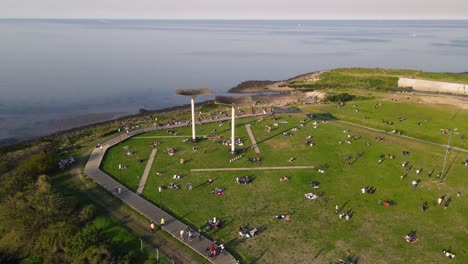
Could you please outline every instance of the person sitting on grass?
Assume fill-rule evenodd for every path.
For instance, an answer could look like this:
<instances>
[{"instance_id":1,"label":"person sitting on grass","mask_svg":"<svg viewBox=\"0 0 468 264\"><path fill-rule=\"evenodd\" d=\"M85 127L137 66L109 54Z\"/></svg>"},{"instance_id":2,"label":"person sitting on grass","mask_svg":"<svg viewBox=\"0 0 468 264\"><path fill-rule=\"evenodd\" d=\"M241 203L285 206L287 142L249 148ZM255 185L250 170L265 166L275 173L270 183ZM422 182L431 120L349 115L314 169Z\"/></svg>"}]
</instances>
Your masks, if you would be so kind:
<instances>
[{"instance_id":1,"label":"person sitting on grass","mask_svg":"<svg viewBox=\"0 0 468 264\"><path fill-rule=\"evenodd\" d=\"M217 187L215 188L212 190L211 189L211 193L216 195L219 196L223 196L224 194L224 190L220 188Z\"/></svg>"},{"instance_id":2,"label":"person sitting on grass","mask_svg":"<svg viewBox=\"0 0 468 264\"><path fill-rule=\"evenodd\" d=\"M250 184L252 180L249 176L240 176L242 177L237 177L235 181L236 183L241 184Z\"/></svg>"},{"instance_id":3,"label":"person sitting on grass","mask_svg":"<svg viewBox=\"0 0 468 264\"><path fill-rule=\"evenodd\" d=\"M209 184L213 183L213 181L210 177L207 181L208 185Z\"/></svg>"},{"instance_id":4,"label":"person sitting on grass","mask_svg":"<svg viewBox=\"0 0 468 264\"><path fill-rule=\"evenodd\" d=\"M424 211L426 211L429 207L427 203L428 202L424 202L421 206L421 210Z\"/></svg>"},{"instance_id":5,"label":"person sitting on grass","mask_svg":"<svg viewBox=\"0 0 468 264\"><path fill-rule=\"evenodd\" d=\"M285 182L289 181L289 178L285 176L284 176L280 178L280 182Z\"/></svg>"},{"instance_id":6,"label":"person sitting on grass","mask_svg":"<svg viewBox=\"0 0 468 264\"><path fill-rule=\"evenodd\" d=\"M178 184L172 183L170 183L169 186L169 188L173 190L178 189L180 188Z\"/></svg>"},{"instance_id":7,"label":"person sitting on grass","mask_svg":"<svg viewBox=\"0 0 468 264\"><path fill-rule=\"evenodd\" d=\"M312 188L317 189L319 188L319 182L313 181L315 182L312 182L310 183L312 187Z\"/></svg>"},{"instance_id":8,"label":"person sitting on grass","mask_svg":"<svg viewBox=\"0 0 468 264\"><path fill-rule=\"evenodd\" d=\"M275 217L276 219L288 221L291 220L291 216L287 214L283 214L279 215L276 215Z\"/></svg>"},{"instance_id":9,"label":"person sitting on grass","mask_svg":"<svg viewBox=\"0 0 468 264\"><path fill-rule=\"evenodd\" d=\"M209 230L215 229L218 230L222 227L221 226L220 221L215 217L212 219L208 219L205 223L206 228Z\"/></svg>"},{"instance_id":10,"label":"person sitting on grass","mask_svg":"<svg viewBox=\"0 0 468 264\"><path fill-rule=\"evenodd\" d=\"M319 197L314 193L308 193L304 195L306 196L305 197L311 200L317 199Z\"/></svg>"},{"instance_id":11,"label":"person sitting on grass","mask_svg":"<svg viewBox=\"0 0 468 264\"><path fill-rule=\"evenodd\" d=\"M455 258L455 254L452 253L448 250L443 249L445 250L442 251L445 256L452 259Z\"/></svg>"},{"instance_id":12,"label":"person sitting on grass","mask_svg":"<svg viewBox=\"0 0 468 264\"><path fill-rule=\"evenodd\" d=\"M411 231L410 233L405 236L405 240L410 243L415 243L420 239L416 236L416 232L415 231Z\"/></svg>"}]
</instances>

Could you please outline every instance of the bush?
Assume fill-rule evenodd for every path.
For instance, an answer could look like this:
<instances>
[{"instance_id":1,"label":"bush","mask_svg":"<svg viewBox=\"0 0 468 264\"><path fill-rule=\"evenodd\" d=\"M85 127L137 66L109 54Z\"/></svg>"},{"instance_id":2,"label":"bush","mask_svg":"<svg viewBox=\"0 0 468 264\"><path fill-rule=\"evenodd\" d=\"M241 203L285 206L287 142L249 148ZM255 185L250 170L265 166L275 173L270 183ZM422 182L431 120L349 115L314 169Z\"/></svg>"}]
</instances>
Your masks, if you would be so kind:
<instances>
[{"instance_id":1,"label":"bush","mask_svg":"<svg viewBox=\"0 0 468 264\"><path fill-rule=\"evenodd\" d=\"M80 212L78 216L78 221L81 222L87 222L93 219L96 209L95 205L91 204L86 206L80 211Z\"/></svg>"},{"instance_id":2,"label":"bush","mask_svg":"<svg viewBox=\"0 0 468 264\"><path fill-rule=\"evenodd\" d=\"M339 93L341 94L331 95L327 95L325 99L325 101L337 102L340 101L344 102L353 100L356 97L353 95L351 95L347 93Z\"/></svg>"}]
</instances>

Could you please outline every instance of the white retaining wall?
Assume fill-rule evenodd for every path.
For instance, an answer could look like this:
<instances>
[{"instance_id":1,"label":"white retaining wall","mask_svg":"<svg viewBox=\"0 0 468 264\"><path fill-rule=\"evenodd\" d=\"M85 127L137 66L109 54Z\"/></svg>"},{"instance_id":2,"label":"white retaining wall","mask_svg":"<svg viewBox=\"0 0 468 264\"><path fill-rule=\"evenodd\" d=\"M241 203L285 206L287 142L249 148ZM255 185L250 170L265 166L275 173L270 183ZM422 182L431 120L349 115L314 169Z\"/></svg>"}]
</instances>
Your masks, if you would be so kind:
<instances>
[{"instance_id":1,"label":"white retaining wall","mask_svg":"<svg viewBox=\"0 0 468 264\"><path fill-rule=\"evenodd\" d=\"M420 91L424 91L440 93L445 93L461 95L468 95L468 85L466 84L452 83L444 82L432 81L417 79L403 78L399 78L398 87L412 87L413 90Z\"/></svg>"}]
</instances>

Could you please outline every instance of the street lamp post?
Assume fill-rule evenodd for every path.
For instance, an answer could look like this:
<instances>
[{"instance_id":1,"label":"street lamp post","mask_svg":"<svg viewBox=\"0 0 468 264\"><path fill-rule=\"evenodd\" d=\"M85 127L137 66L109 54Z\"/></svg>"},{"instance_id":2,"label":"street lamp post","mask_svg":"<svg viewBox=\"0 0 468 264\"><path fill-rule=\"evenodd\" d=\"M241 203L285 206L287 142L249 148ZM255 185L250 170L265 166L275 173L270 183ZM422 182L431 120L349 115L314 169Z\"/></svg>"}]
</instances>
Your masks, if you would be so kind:
<instances>
[{"instance_id":1,"label":"street lamp post","mask_svg":"<svg viewBox=\"0 0 468 264\"><path fill-rule=\"evenodd\" d=\"M444 176L445 178L445 168L448 154L450 149L450 145L452 133L456 133L450 130L446 130L444 131L448 131L449 136L448 143L446 149L443 165L441 175L441 180L440 180L442 183ZM454 128L453 131L456 131L457 129L458 128Z\"/></svg>"},{"instance_id":2,"label":"street lamp post","mask_svg":"<svg viewBox=\"0 0 468 264\"><path fill-rule=\"evenodd\" d=\"M216 95L215 98L215 103L218 104L231 106L231 153L235 155L235 106L249 104L253 103L253 100L251 96L239 96L235 97L229 96L224 96Z\"/></svg>"},{"instance_id":3,"label":"street lamp post","mask_svg":"<svg viewBox=\"0 0 468 264\"><path fill-rule=\"evenodd\" d=\"M192 137L192 141L194 142L196 141L195 116L195 98L198 96L205 95L210 93L210 89L208 88L202 88L198 89L176 89L176 94L188 97L192 98L191 99L191 107Z\"/></svg>"}]
</instances>

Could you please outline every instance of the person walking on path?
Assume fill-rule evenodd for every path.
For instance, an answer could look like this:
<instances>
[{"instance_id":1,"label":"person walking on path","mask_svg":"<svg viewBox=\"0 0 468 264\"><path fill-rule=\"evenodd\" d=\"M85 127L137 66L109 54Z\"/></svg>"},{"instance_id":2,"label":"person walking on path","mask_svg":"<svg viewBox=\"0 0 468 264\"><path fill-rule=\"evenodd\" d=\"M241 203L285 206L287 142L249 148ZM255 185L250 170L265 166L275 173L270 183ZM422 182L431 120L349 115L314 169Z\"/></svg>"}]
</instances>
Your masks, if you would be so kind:
<instances>
[{"instance_id":1,"label":"person walking on path","mask_svg":"<svg viewBox=\"0 0 468 264\"><path fill-rule=\"evenodd\" d=\"M211 244L211 247L210 247L213 258L216 256L216 248L214 244Z\"/></svg>"},{"instance_id":2,"label":"person walking on path","mask_svg":"<svg viewBox=\"0 0 468 264\"><path fill-rule=\"evenodd\" d=\"M164 226L165 225L165 221L164 217L162 217L160 223L161 226Z\"/></svg>"},{"instance_id":3,"label":"person walking on path","mask_svg":"<svg viewBox=\"0 0 468 264\"><path fill-rule=\"evenodd\" d=\"M188 190L191 191L192 191L192 184L190 181L188 184Z\"/></svg>"},{"instance_id":4,"label":"person walking on path","mask_svg":"<svg viewBox=\"0 0 468 264\"><path fill-rule=\"evenodd\" d=\"M183 241L184 239L184 230L182 230L184 229L180 230L180 237Z\"/></svg>"},{"instance_id":5,"label":"person walking on path","mask_svg":"<svg viewBox=\"0 0 468 264\"><path fill-rule=\"evenodd\" d=\"M119 196L121 194L122 188L119 186L117 189Z\"/></svg>"},{"instance_id":6,"label":"person walking on path","mask_svg":"<svg viewBox=\"0 0 468 264\"><path fill-rule=\"evenodd\" d=\"M153 222L151 222L150 227L151 232L154 233L155 231L155 226Z\"/></svg>"},{"instance_id":7,"label":"person walking on path","mask_svg":"<svg viewBox=\"0 0 468 264\"><path fill-rule=\"evenodd\" d=\"M198 236L200 242L202 239L202 231L199 227L198 232L199 233Z\"/></svg>"}]
</instances>

